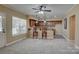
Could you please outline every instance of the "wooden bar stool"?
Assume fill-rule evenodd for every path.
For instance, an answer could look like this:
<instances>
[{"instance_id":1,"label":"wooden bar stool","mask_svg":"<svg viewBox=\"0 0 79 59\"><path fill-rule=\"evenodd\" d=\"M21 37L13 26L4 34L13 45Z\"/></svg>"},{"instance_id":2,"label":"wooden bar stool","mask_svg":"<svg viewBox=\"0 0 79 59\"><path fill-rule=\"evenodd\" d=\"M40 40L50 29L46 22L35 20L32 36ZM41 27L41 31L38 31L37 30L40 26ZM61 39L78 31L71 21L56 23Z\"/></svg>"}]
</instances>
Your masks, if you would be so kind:
<instances>
[{"instance_id":1,"label":"wooden bar stool","mask_svg":"<svg viewBox=\"0 0 79 59\"><path fill-rule=\"evenodd\" d=\"M38 36L38 32L34 31L36 32L33 32L33 38L36 38L37 40Z\"/></svg>"},{"instance_id":2,"label":"wooden bar stool","mask_svg":"<svg viewBox=\"0 0 79 59\"><path fill-rule=\"evenodd\" d=\"M47 33L48 32L44 31L42 33L42 40L43 38L47 39Z\"/></svg>"}]
</instances>

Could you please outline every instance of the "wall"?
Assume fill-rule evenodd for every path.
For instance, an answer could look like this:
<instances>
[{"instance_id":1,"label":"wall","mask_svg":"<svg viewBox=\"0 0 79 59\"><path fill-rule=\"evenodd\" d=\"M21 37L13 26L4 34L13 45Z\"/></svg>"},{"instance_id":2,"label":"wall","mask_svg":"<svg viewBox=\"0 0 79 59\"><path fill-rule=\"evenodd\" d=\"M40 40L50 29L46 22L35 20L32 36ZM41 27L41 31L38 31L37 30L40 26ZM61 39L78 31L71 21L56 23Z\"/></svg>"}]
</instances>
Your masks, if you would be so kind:
<instances>
[{"instance_id":1,"label":"wall","mask_svg":"<svg viewBox=\"0 0 79 59\"><path fill-rule=\"evenodd\" d=\"M63 33L66 37L67 38L69 39L69 23L70 19L69 18L74 15L76 15L76 19L75 30L76 28L75 37L75 42L78 47L79 45L79 5L75 5L74 7L70 9L67 13L67 30L64 30Z\"/></svg>"},{"instance_id":2,"label":"wall","mask_svg":"<svg viewBox=\"0 0 79 59\"><path fill-rule=\"evenodd\" d=\"M62 24L57 24L55 27L56 30L56 34L62 35L62 26L63 28Z\"/></svg>"},{"instance_id":3,"label":"wall","mask_svg":"<svg viewBox=\"0 0 79 59\"><path fill-rule=\"evenodd\" d=\"M69 31L69 26L68 25L69 25L68 21L69 22L67 17L67 28L68 29L64 29L64 18L62 22L63 25L61 26L63 26L62 31L63 36L68 40L70 38L68 37Z\"/></svg>"},{"instance_id":4,"label":"wall","mask_svg":"<svg viewBox=\"0 0 79 59\"><path fill-rule=\"evenodd\" d=\"M0 5L0 13L4 13L5 15L6 25L5 30L6 28L6 39L7 43L13 42L13 41L26 37L26 33L21 35L15 36L13 38L12 33L12 16L20 17L21 18L26 19L26 16L23 14L19 12L15 11L3 6L4 5Z\"/></svg>"}]
</instances>

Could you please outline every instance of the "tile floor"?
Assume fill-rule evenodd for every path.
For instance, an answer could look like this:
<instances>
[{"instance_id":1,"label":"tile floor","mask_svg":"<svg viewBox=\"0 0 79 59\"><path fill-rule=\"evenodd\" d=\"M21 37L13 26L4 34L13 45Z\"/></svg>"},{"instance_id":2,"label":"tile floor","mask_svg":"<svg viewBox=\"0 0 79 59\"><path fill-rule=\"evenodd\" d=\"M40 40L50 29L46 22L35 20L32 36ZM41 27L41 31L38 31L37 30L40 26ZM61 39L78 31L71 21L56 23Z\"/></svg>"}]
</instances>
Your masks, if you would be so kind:
<instances>
[{"instance_id":1,"label":"tile floor","mask_svg":"<svg viewBox=\"0 0 79 59\"><path fill-rule=\"evenodd\" d=\"M60 39L58 35L58 39L56 36L56 38L51 40L49 39L29 39L23 40L9 46L2 48L0 48L0 54L78 54L79 52L79 50L72 46L72 48L69 42L65 39L63 37L61 38Z\"/></svg>"}]
</instances>

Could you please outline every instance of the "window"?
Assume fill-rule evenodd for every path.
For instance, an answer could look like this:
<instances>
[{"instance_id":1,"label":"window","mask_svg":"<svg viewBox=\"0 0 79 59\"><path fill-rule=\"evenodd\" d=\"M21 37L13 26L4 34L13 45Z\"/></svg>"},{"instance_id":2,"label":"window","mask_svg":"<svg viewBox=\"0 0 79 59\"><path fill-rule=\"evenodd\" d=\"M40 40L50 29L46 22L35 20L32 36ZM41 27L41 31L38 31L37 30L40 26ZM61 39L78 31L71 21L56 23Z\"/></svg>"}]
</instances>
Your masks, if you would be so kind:
<instances>
[{"instance_id":1,"label":"window","mask_svg":"<svg viewBox=\"0 0 79 59\"><path fill-rule=\"evenodd\" d=\"M0 33L2 30L2 17L0 15Z\"/></svg>"},{"instance_id":2,"label":"window","mask_svg":"<svg viewBox=\"0 0 79 59\"><path fill-rule=\"evenodd\" d=\"M12 35L17 35L22 34L27 32L26 20L24 19L23 19L16 17L13 16L12 19Z\"/></svg>"}]
</instances>

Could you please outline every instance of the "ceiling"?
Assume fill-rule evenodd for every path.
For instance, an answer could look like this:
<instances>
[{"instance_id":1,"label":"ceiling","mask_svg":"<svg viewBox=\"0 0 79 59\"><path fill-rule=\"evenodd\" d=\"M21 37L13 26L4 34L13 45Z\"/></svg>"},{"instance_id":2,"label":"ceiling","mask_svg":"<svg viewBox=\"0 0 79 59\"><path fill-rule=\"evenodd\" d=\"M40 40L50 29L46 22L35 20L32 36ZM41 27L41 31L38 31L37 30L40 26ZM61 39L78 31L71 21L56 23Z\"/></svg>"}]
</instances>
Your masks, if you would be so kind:
<instances>
[{"instance_id":1,"label":"ceiling","mask_svg":"<svg viewBox=\"0 0 79 59\"><path fill-rule=\"evenodd\" d=\"M67 11L71 8L72 8L73 4L44 4L46 5L46 9L49 9L53 11L51 12L47 12L45 13L45 17L46 19L59 18L64 18ZM26 15L30 15L34 16L38 15L41 17L44 15L40 15L39 14L34 12L36 11L31 8L39 8L37 7L41 5L39 4L6 4L8 5L3 5L5 6L12 9L20 12Z\"/></svg>"}]
</instances>

